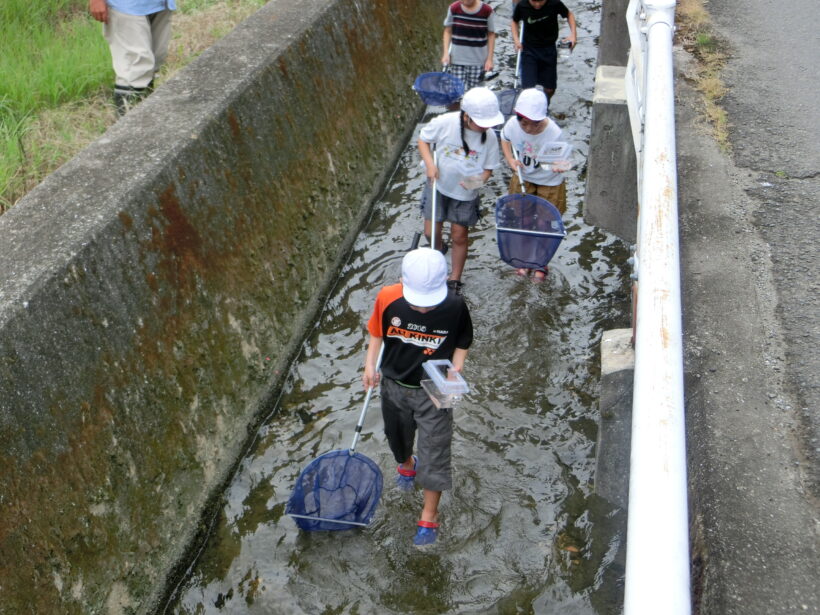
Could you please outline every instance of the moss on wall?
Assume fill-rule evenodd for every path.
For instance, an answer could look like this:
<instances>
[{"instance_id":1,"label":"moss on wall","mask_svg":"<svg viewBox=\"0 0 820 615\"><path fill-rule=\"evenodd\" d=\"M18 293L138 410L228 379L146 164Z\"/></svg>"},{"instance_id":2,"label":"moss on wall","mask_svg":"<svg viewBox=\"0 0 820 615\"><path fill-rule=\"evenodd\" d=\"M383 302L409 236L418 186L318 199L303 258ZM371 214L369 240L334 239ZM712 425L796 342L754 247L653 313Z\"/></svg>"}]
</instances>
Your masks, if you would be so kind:
<instances>
[{"instance_id":1,"label":"moss on wall","mask_svg":"<svg viewBox=\"0 0 820 615\"><path fill-rule=\"evenodd\" d=\"M293 3L275 0L113 127L107 135L47 180L0 220L0 253L4 254L0 299L0 613L143 613L155 610L167 577L190 547L209 498L218 493L261 417L268 411L287 366L388 168L396 157L420 108L411 86L414 76L436 64L443 5L433 0L390 2L386 0Z\"/></svg>"}]
</instances>

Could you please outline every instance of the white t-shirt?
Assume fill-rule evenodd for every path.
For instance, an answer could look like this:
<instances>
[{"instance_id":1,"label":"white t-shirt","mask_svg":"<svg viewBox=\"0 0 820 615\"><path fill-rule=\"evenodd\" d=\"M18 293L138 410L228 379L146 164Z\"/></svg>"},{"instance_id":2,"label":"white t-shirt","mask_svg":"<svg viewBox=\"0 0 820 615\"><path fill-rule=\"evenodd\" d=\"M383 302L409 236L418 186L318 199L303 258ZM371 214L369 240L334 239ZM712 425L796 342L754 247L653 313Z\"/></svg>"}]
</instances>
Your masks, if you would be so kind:
<instances>
[{"instance_id":1,"label":"white t-shirt","mask_svg":"<svg viewBox=\"0 0 820 615\"><path fill-rule=\"evenodd\" d=\"M436 116L420 130L420 139L436 148L438 172L437 189L441 194L457 200L467 201L475 199L478 195L478 190L467 190L459 184L466 178L479 175L485 170L492 170L500 166L499 147L495 131L491 129L486 131L486 141L482 144L481 133L464 128L464 137L469 148L469 153L466 157L463 148L460 120L460 110Z\"/></svg>"},{"instance_id":2,"label":"white t-shirt","mask_svg":"<svg viewBox=\"0 0 820 615\"><path fill-rule=\"evenodd\" d=\"M550 162L539 162L539 158L556 144L564 141L562 129L550 119L542 132L536 135L527 134L521 128L516 116L512 116L506 123L501 132L502 139L510 143L518 151L518 158L524 165L522 176L524 180L538 185L551 186L560 185L564 180L564 174L552 171ZM566 152L567 158L571 152L571 146Z\"/></svg>"}]
</instances>

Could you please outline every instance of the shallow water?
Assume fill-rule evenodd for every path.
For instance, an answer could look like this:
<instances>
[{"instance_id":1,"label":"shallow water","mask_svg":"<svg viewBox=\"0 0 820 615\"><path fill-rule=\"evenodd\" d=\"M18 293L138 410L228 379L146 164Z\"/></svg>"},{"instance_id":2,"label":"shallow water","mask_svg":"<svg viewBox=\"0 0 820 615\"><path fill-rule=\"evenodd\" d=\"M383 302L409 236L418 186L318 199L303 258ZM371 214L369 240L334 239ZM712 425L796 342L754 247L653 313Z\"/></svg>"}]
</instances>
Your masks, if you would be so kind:
<instances>
[{"instance_id":1,"label":"shallow water","mask_svg":"<svg viewBox=\"0 0 820 615\"><path fill-rule=\"evenodd\" d=\"M583 223L581 214L600 6L592 2L576 2L572 7L579 22L579 44L570 59L559 64L559 88L551 108L574 145L576 169L568 173L568 211L563 217L569 234L550 265L549 280L539 286L514 275L514 270L498 258L492 211L496 197L506 193L509 170L497 170L483 196L485 215L472 232L463 290L474 320L475 338L464 372L472 391L455 410L454 489L442 497L441 537L436 545L420 550L411 545L421 504L421 492L401 493L393 484L395 465L382 433L378 399L373 401L357 451L375 460L385 475L385 487L375 520L369 529L332 533L302 533L283 510L299 472L320 453L349 446L364 396L359 377L366 346L366 325L378 287L398 280L400 262L421 222L417 203L424 181L414 138L405 150L391 180L358 239L321 316L306 341L276 411L260 432L227 491L211 538L166 611L179 614L336 613L619 613L620 579L618 538L607 522L619 514L593 495L601 332L629 324L627 247L616 239ZM506 30L510 9L506 0L499 9L505 29L497 46L497 58L504 58L502 75L489 84L495 89L511 88L514 59Z\"/></svg>"}]
</instances>

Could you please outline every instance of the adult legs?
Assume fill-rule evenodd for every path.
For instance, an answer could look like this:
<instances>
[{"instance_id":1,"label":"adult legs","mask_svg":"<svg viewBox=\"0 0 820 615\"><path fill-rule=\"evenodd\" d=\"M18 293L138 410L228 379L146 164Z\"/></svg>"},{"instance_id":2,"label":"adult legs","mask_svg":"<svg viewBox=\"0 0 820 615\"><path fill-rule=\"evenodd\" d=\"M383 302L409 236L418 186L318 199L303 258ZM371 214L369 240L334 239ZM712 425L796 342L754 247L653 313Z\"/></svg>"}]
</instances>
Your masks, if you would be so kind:
<instances>
[{"instance_id":1,"label":"adult legs","mask_svg":"<svg viewBox=\"0 0 820 615\"><path fill-rule=\"evenodd\" d=\"M136 16L109 9L109 22L103 25L103 34L109 44L115 76L114 100L119 113L123 114L151 91L155 74L167 55L171 24L171 11L165 11L147 16Z\"/></svg>"}]
</instances>

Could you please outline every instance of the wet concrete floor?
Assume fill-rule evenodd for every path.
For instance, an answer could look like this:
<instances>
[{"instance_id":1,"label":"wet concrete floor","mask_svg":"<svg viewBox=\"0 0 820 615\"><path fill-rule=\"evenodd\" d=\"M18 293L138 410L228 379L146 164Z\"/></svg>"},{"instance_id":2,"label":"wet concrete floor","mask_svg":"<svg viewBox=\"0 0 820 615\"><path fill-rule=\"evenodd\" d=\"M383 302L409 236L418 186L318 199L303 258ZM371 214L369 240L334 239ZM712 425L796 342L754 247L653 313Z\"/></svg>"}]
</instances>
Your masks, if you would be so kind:
<instances>
[{"instance_id":1,"label":"wet concrete floor","mask_svg":"<svg viewBox=\"0 0 820 615\"><path fill-rule=\"evenodd\" d=\"M510 172L506 167L497 170L482 195L485 214L472 232L463 290L474 320L475 338L464 372L472 390L455 411L454 464L455 488L441 499L441 540L421 551L411 544L421 504L421 492L403 493L392 484L396 468L382 432L378 398L374 400L357 450L377 462L385 477L385 487L375 520L369 529L330 533L302 533L283 510L300 471L320 453L349 447L364 396L360 380L366 343L365 324L378 288L398 280L401 259L422 224L418 204L424 180L414 139L407 145L390 182L358 239L321 316L306 340L275 412L262 428L226 492L211 537L164 612L177 614L338 613L620 613L621 575L617 556L622 546L606 520L620 514L593 494L599 374L599 343L603 330L629 326L629 286L626 244L583 223L582 206L600 5L594 2L574 3L580 42L570 59L559 63L559 91L553 99L552 114L575 145L574 170L568 173L568 211L563 218L569 234L551 263L548 281L539 286L519 277L498 257L493 216L494 200L505 193ZM495 54L502 74L488 84L494 89L511 88L514 61L508 29L510 2L494 2L504 28Z\"/></svg>"}]
</instances>

